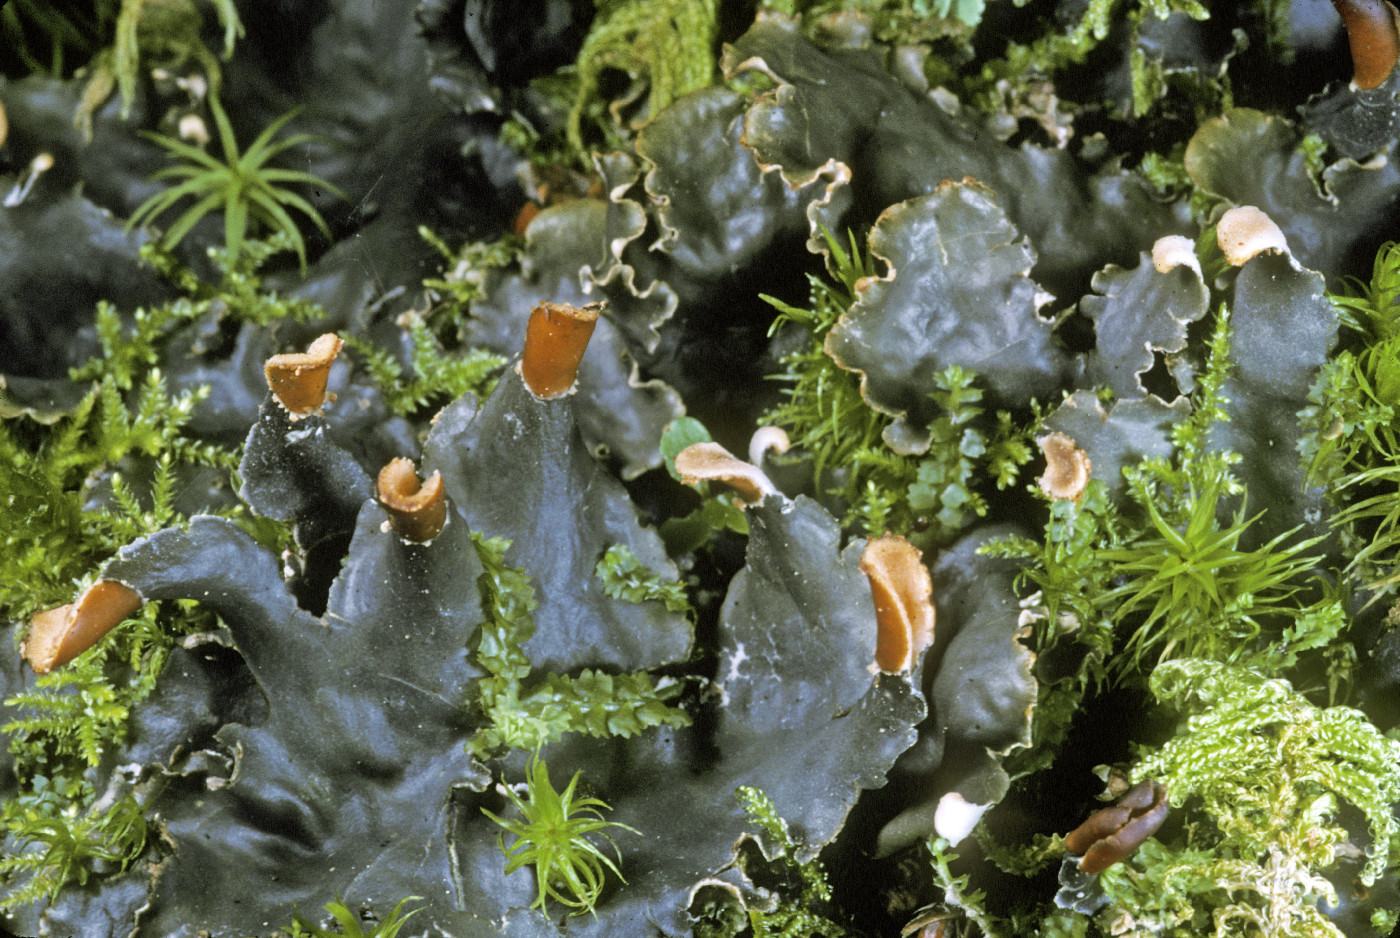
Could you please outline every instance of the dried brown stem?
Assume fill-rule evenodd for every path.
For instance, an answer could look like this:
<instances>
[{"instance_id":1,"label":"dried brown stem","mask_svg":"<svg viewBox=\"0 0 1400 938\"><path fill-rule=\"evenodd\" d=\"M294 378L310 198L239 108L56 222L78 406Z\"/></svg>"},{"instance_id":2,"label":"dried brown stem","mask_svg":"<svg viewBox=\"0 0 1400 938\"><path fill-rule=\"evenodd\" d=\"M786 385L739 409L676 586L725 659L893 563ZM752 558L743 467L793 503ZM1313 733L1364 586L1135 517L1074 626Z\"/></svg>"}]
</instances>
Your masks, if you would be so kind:
<instances>
[{"instance_id":1,"label":"dried brown stem","mask_svg":"<svg viewBox=\"0 0 1400 938\"><path fill-rule=\"evenodd\" d=\"M71 661L94 645L108 632L142 606L142 598L137 592L116 581L99 581L85 591L74 603L37 613L31 621L31 629L22 648L22 653L36 673L44 674Z\"/></svg>"},{"instance_id":2,"label":"dried brown stem","mask_svg":"<svg viewBox=\"0 0 1400 938\"><path fill-rule=\"evenodd\" d=\"M378 476L377 491L379 500L389 514L390 524L396 534L404 540L415 543L428 543L440 533L446 521L447 505L441 474L436 471L421 484L412 462L405 458L396 458L383 467Z\"/></svg>"},{"instance_id":3,"label":"dried brown stem","mask_svg":"<svg viewBox=\"0 0 1400 938\"><path fill-rule=\"evenodd\" d=\"M1129 856L1161 826L1169 810L1166 787L1154 780L1144 780L1128 791L1116 804L1099 810L1064 838L1065 847L1072 854L1083 854L1079 868L1086 873L1097 874Z\"/></svg>"},{"instance_id":4,"label":"dried brown stem","mask_svg":"<svg viewBox=\"0 0 1400 938\"><path fill-rule=\"evenodd\" d=\"M1345 25L1353 61L1353 82L1362 89L1373 89L1387 80L1400 56L1400 14L1393 5L1385 0L1332 0Z\"/></svg>"},{"instance_id":5,"label":"dried brown stem","mask_svg":"<svg viewBox=\"0 0 1400 938\"><path fill-rule=\"evenodd\" d=\"M275 355L268 359L265 365L265 375L271 391L280 404L296 417L312 414L324 406L328 398L326 389L331 367L344 342L334 333L327 333L316 339L304 353L290 353Z\"/></svg>"},{"instance_id":6,"label":"dried brown stem","mask_svg":"<svg viewBox=\"0 0 1400 938\"><path fill-rule=\"evenodd\" d=\"M578 369L601 312L601 304L589 304L580 308L571 304L545 302L534 307L528 322L524 348L519 370L528 389L539 399L552 399L570 393L575 385Z\"/></svg>"}]
</instances>

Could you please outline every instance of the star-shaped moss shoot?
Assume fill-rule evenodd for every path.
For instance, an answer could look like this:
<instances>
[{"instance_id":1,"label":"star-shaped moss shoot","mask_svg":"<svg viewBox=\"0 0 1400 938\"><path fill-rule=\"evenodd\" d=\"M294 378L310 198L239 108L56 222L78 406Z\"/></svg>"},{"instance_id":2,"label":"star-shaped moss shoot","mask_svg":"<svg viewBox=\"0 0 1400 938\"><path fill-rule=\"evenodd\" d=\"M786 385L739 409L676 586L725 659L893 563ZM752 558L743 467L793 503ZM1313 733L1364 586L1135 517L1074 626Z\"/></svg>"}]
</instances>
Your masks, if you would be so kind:
<instances>
[{"instance_id":1,"label":"star-shaped moss shoot","mask_svg":"<svg viewBox=\"0 0 1400 938\"><path fill-rule=\"evenodd\" d=\"M613 828L639 833L634 827L603 819L601 811L609 806L598 798L575 796L581 773L576 773L561 794L551 785L546 764L535 755L527 770L527 798L523 799L508 786L498 786L520 814L520 819L506 819L483 808L482 812L516 838L508 848L503 833L499 838L500 849L508 857L507 875L527 865L535 866L538 894L532 908L543 909L548 898L574 909L574 914L595 913L596 902L603 892L607 870L622 879L618 866L587 835L599 833L621 858L614 841L603 830Z\"/></svg>"}]
</instances>

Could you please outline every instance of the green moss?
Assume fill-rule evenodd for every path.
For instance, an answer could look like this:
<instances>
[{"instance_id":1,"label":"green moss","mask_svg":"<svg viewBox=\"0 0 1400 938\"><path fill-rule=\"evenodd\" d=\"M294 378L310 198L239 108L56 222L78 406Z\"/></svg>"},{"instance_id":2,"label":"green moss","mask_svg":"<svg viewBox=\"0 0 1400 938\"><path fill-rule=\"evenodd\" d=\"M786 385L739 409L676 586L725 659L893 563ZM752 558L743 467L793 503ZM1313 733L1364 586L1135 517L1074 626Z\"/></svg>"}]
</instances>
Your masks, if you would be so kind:
<instances>
[{"instance_id":1,"label":"green moss","mask_svg":"<svg viewBox=\"0 0 1400 938\"><path fill-rule=\"evenodd\" d=\"M1108 35L1113 23L1122 18L1138 18L1149 13L1163 19L1172 12L1181 12L1201 21L1208 18L1208 10L1197 0L1141 0L1130 5L1128 0L1089 0L1077 23L1061 31L1051 29L1029 44L1009 42L1002 56L984 64L979 75L967 81L967 92L978 106L989 112L995 112L1001 93L997 88L998 82L1007 81L1016 84L1030 77L1043 78L1069 66L1083 64L1091 53ZM1134 75L1134 97L1155 100L1156 95L1144 61Z\"/></svg>"},{"instance_id":2,"label":"green moss","mask_svg":"<svg viewBox=\"0 0 1400 938\"><path fill-rule=\"evenodd\" d=\"M1075 665L1063 673L1046 673L1038 682L1038 699L1032 715L1031 746L1011 752L1003 767L1013 779L1046 769L1055 761L1087 694L1105 687L1115 646L1114 621L1101 599L1113 587L1114 568L1100 561L1099 552L1121 544L1123 522L1111 504L1104 484L1092 478L1079 500L1051 500L1043 541L1025 537L1008 537L992 540L982 547L982 553L1028 561L1021 575L1036 590L1024 603L1028 607L1032 646L1039 655L1068 655Z\"/></svg>"},{"instance_id":3,"label":"green moss","mask_svg":"<svg viewBox=\"0 0 1400 938\"><path fill-rule=\"evenodd\" d=\"M520 817L507 819L482 808L483 813L516 839L508 846L501 834L498 843L507 858L506 875L529 865L536 869L537 897L531 908L544 909L549 899L571 908L571 914L596 913L595 906L603 891L608 871L625 882L615 862L588 837L595 834L607 840L621 860L620 851L607 831L615 829L636 834L641 832L625 824L605 820L601 813L610 806L597 798L575 796L582 773L576 773L562 793L553 788L545 762L535 755L527 768L526 798L521 798L511 787L499 786Z\"/></svg>"},{"instance_id":4,"label":"green moss","mask_svg":"<svg viewBox=\"0 0 1400 938\"><path fill-rule=\"evenodd\" d=\"M1313 647L1318 629L1334 639L1346 619L1337 599L1309 585L1318 557L1305 553L1321 539L1293 540L1289 531L1254 549L1240 550L1241 540L1256 519L1227 507L1246 493L1230 469L1239 457L1210 447L1210 427L1227 418L1223 388L1228 373L1229 313L1221 308L1210 344L1206 370L1200 379L1191 417L1173 426L1174 457L1147 460L1124 470L1136 515L1113 520L1111 509L1091 484L1083 509L1076 503L1052 502L1052 517L1044 547L1026 539L1005 540L988 549L1000 555L1034 559L1025 576L1041 588L1048 611L1042 643L1052 643L1056 619L1067 609L1081 623L1109 619L1120 634L1115 646L1120 672L1150 673L1154 658L1201 657L1243 664L1295 663L1304 646ZM1276 660L1266 646L1291 624L1307 622L1307 629L1292 628L1298 643Z\"/></svg>"},{"instance_id":5,"label":"green moss","mask_svg":"<svg viewBox=\"0 0 1400 938\"><path fill-rule=\"evenodd\" d=\"M0 477L0 521L5 527L5 552L0 561L0 606L10 618L26 618L40 608L70 601L73 582L125 543L129 532L150 533L172 516L169 506L176 468L203 465L230 469L236 459L231 453L190 439L181 432L206 391L187 391L170 396L161 372L150 368L128 395L121 385L138 380L125 372L128 356L120 356L71 413L47 427L20 417L0 425L0 456L9 468ZM119 475L113 477L114 492L130 496L112 507L86 503L85 483L123 463L153 469L152 496L163 498L148 510L140 508L128 489L122 490Z\"/></svg>"},{"instance_id":6,"label":"green moss","mask_svg":"<svg viewBox=\"0 0 1400 938\"><path fill-rule=\"evenodd\" d=\"M1135 936L1164 935L1183 938L1214 933L1211 911L1231 905L1228 892L1216 883L1216 877L1226 871L1214 867L1217 858L1212 851L1189 847L1171 848L1154 839L1149 839L1136 852L1130 861L1114 865L1099 876L1099 885L1109 901L1108 907L1097 916L1098 923L1118 922L1124 934ZM1243 928L1223 934L1265 934L1238 923ZM1088 916L1075 915L1085 928L1091 926Z\"/></svg>"},{"instance_id":7,"label":"green moss","mask_svg":"<svg viewBox=\"0 0 1400 938\"><path fill-rule=\"evenodd\" d=\"M677 97L712 84L716 76L716 46L718 31L718 0L597 0L597 12L576 61L577 88L567 124L567 140L574 153L586 154L599 142L611 148L623 145L636 127L649 121ZM621 92L608 92L605 87L609 72L621 73L625 83ZM620 116L623 110L637 113L631 120Z\"/></svg>"},{"instance_id":8,"label":"green moss","mask_svg":"<svg viewBox=\"0 0 1400 938\"><path fill-rule=\"evenodd\" d=\"M1341 846L1353 837L1342 817L1343 810L1359 811L1369 829L1359 881L1369 886L1387 870L1398 827L1391 808L1400 798L1400 742L1384 737L1358 710L1314 705L1286 683L1252 670L1200 659L1181 659L1161 664L1151 676L1151 692L1187 717L1171 741L1145 754L1133 771L1134 779L1153 778L1166 785L1175 808L1186 812L1182 845L1142 849L1132 862L1103 875L1102 885L1113 904L1105 917L1125 916L1137 925L1129 934L1161 933L1152 921L1182 928L1182 933L1335 936L1341 934L1316 907L1320 900L1336 901L1334 888L1324 874L1335 869Z\"/></svg>"},{"instance_id":9,"label":"green moss","mask_svg":"<svg viewBox=\"0 0 1400 938\"><path fill-rule=\"evenodd\" d=\"M303 322L324 317L325 313L316 303L303 299L285 296L264 288L261 272L273 257L296 249L292 236L280 231L271 233L264 239L243 241L236 253L223 248L209 247L207 254L221 278L215 283L203 281L168 250L153 242L141 246L141 258L186 295L172 307L180 318L187 319L215 313L219 318L266 327L284 320ZM170 316L171 310L157 308L152 314ZM138 329L135 339L143 342L143 333ZM138 324L145 313L139 310L136 315ZM122 340L122 348L131 340Z\"/></svg>"},{"instance_id":10,"label":"green moss","mask_svg":"<svg viewBox=\"0 0 1400 938\"><path fill-rule=\"evenodd\" d=\"M1141 683L1163 662L1176 658L1204 658L1250 667L1285 670L1311 681L1335 700L1349 684L1351 659L1343 634L1350 622L1342 594L1317 577L1316 539L1295 539L1290 531L1254 549L1241 549L1241 541L1257 517L1246 517L1240 508L1246 493L1231 471L1236 455L1210 449L1210 428L1227 417L1223 392L1229 361L1229 317L1222 307L1210 341L1207 366L1199 381L1191 416L1173 427L1174 457L1146 460L1125 470L1131 505L1115 508L1103 483L1092 478L1079 500L1051 499L1036 487L1030 491L1049 504L1044 538L1000 537L981 548L985 554L1027 561L1020 578L1036 592L1026 601L1034 648L1040 656L1074 647L1074 668L1042 680L1032 730L1032 745L1007 759L1007 772L1018 778L1051 765L1085 696L1113 679Z\"/></svg>"},{"instance_id":11,"label":"green moss","mask_svg":"<svg viewBox=\"0 0 1400 938\"><path fill-rule=\"evenodd\" d=\"M783 402L764 416L762 423L784 427L794 444L812 460L814 475L820 482L828 469L843 468L850 471L852 478L840 491L853 503L865 487L859 477L864 467L894 466L895 456L884 447L880 435L889 421L867 405L860 395L859 377L838 367L822 348L826 335L856 299L855 287L861 278L875 276L874 263L868 252L863 252L853 232L847 232L848 246L844 246L830 232L823 230L829 253L828 278L807 274L810 289L808 307L797 307L765 294L759 296L780 312L769 329L772 336L790 323L806 331L809 337L802 347L781 357L782 372L773 379L784 383ZM908 473L901 466L895 474Z\"/></svg>"},{"instance_id":12,"label":"green moss","mask_svg":"<svg viewBox=\"0 0 1400 938\"><path fill-rule=\"evenodd\" d=\"M423 280L423 285L434 305L430 320L441 316L459 316L467 314L471 303L485 295L487 281L492 271L508 268L519 261L525 244L523 237L507 233L496 239L466 243L456 252L427 226L419 225L418 234L439 252L446 266L442 276Z\"/></svg>"},{"instance_id":13,"label":"green moss","mask_svg":"<svg viewBox=\"0 0 1400 938\"><path fill-rule=\"evenodd\" d=\"M1300 414L1307 434L1298 445L1308 467L1308 482L1322 486L1340 510L1332 519L1349 559L1348 572L1372 590L1392 594L1400 580L1400 304L1400 245L1386 243L1377 253L1370 282L1358 285L1352 294L1329 294L1346 329L1346 347L1323 366L1309 396L1310 406Z\"/></svg>"},{"instance_id":14,"label":"green moss","mask_svg":"<svg viewBox=\"0 0 1400 938\"><path fill-rule=\"evenodd\" d=\"M1400 742L1384 737L1360 711L1345 707L1317 707L1285 682L1215 661L1185 659L1162 664L1149 682L1153 693L1189 715L1185 731L1145 758L1134 770L1134 778L1153 777L1166 784L1176 805L1195 795L1218 829L1220 845L1244 855L1260 855L1262 845L1282 850L1304 870L1320 871L1330 868L1338 857L1332 848L1349 837L1339 815L1343 801L1364 815L1370 834L1361 881L1370 886L1388 866L1390 845L1400 829L1391 809L1400 799Z\"/></svg>"},{"instance_id":15,"label":"green moss","mask_svg":"<svg viewBox=\"0 0 1400 938\"><path fill-rule=\"evenodd\" d=\"M170 155L184 161L157 171L151 178L177 180L176 184L154 195L138 206L126 225L128 229L154 221L187 198L195 198L161 236L161 246L171 251L211 210L222 208L226 250L233 260L239 256L250 227L282 235L296 253L304 273L306 266L306 250L302 236L288 209L298 211L329 239L331 233L320 213L306 199L287 188L288 184L307 185L346 198L341 189L305 171L268 166L266 162L286 151L316 139L303 133L273 141L285 124L297 115L295 110L282 115L265 128L247 149L240 149L230 123L216 95L207 99L216 124L223 157L222 161L183 140L143 131L144 136L163 147Z\"/></svg>"},{"instance_id":16,"label":"green moss","mask_svg":"<svg viewBox=\"0 0 1400 938\"><path fill-rule=\"evenodd\" d=\"M4 822L18 849L0 859L0 881L27 880L0 900L0 909L20 907L42 899L53 902L68 883L87 884L97 863L114 864L124 871L145 849L148 833L141 807L129 794L104 811L90 810L74 815L61 810L62 799L45 799L42 792L5 803Z\"/></svg>"},{"instance_id":17,"label":"green moss","mask_svg":"<svg viewBox=\"0 0 1400 938\"><path fill-rule=\"evenodd\" d=\"M404 907L411 902L419 901L419 897L411 896L400 901L386 918L376 922L366 931L363 926L362 918L353 912L338 899L326 904L324 908L339 925L335 929L318 926L307 922L297 915L291 925L280 930L291 938L395 938L418 910L404 912Z\"/></svg>"},{"instance_id":18,"label":"green moss","mask_svg":"<svg viewBox=\"0 0 1400 938\"><path fill-rule=\"evenodd\" d=\"M89 5L52 3L47 0L15 0L0 6L0 35L23 67L31 71L64 78L83 68L88 76L73 120L87 141L92 137L92 117L115 89L121 90L123 119L129 115L141 74L157 67L175 71L193 60L202 70L216 93L222 78L218 59L201 41L206 21L195 0L97 0ZM223 59L229 58L244 31L233 0L209 0L223 33Z\"/></svg>"},{"instance_id":19,"label":"green moss","mask_svg":"<svg viewBox=\"0 0 1400 938\"><path fill-rule=\"evenodd\" d=\"M872 535L926 531L928 540L946 543L988 510L984 489L992 482L1000 491L1013 484L1032 452L1028 431L1016 426L1008 413L986 414L978 404L982 397L975 372L954 365L936 376L935 400L944 412L929 427L932 443L925 457L900 456L887 446L882 435L892 420L868 405L862 392L860 374L839 367L824 348L829 331L856 300L857 282L876 273L873 260L849 231L847 247L824 231L830 257L828 280L809 275L810 299L805 309L765 295L761 297L780 311L769 333L791 324L806 330L808 337L799 348L781 357L782 371L773 378L786 384L782 401L760 421L787 430L797 458L810 460L816 484L846 505L843 523Z\"/></svg>"},{"instance_id":20,"label":"green moss","mask_svg":"<svg viewBox=\"0 0 1400 938\"><path fill-rule=\"evenodd\" d=\"M235 262L227 262L221 286L203 283L165 254L149 246L143 255L187 294L169 303L136 310L125 319L108 303L99 304L95 322L103 353L71 372L71 377L92 387L70 411L47 425L20 411L0 423L0 458L9 468L0 475L0 524L5 532L0 558L0 615L23 623L37 611L68 603L95 579L99 566L127 543L187 520L176 507L176 496L195 472L227 474L235 491L238 453L193 438L186 429L207 388L171 393L158 366L175 331L213 313L259 324L320 314L313 305L262 293L255 267L280 246L250 242ZM3 821L9 836L34 847L12 857L5 869L14 886L5 902L15 906L55 892L99 866L109 871L130 862L144 847L144 820L137 828L127 800L101 810L83 774L124 741L131 709L151 693L171 651L185 635L218 629L218 621L192 601L148 603L72 663L39 678L33 688L3 701L12 716L4 726L21 792L7 804ZM232 517L265 543L286 547L292 541L287 526L234 511Z\"/></svg>"},{"instance_id":21,"label":"green moss","mask_svg":"<svg viewBox=\"0 0 1400 938\"><path fill-rule=\"evenodd\" d=\"M1123 647L1123 667L1150 671L1150 658L1204 657L1225 661L1255 661L1260 653L1259 643L1269 618L1324 614L1323 608L1312 609L1297 599L1318 557L1305 554L1320 538L1288 543L1290 531L1256 549L1240 550L1239 542L1254 520L1237 511L1226 525L1218 519L1225 497L1238 492L1223 465L1204 465L1191 467L1190 487L1182 495L1168 489L1163 477L1171 472L1162 463L1144 463L1129 477L1133 498L1147 510L1152 526L1123 547L1101 551L1099 559L1113 565L1115 577L1127 579L1104 596L1103 602L1113 606L1115 619L1135 623ZM1330 620L1345 620L1340 610Z\"/></svg>"},{"instance_id":22,"label":"green moss","mask_svg":"<svg viewBox=\"0 0 1400 938\"><path fill-rule=\"evenodd\" d=\"M479 348L463 348L457 340L459 321L470 314L470 304L482 296L491 272L517 262L523 240L508 234L494 241L472 242L455 251L424 225L419 227L418 234L439 251L448 267L440 277L428 277L422 282L432 306L425 312L411 311L397 321L405 329L410 350L407 372L392 352L351 333L341 333L343 340L360 359L391 410L403 416L423 415L469 393L483 399L491 393L507 358Z\"/></svg>"},{"instance_id":23,"label":"green moss","mask_svg":"<svg viewBox=\"0 0 1400 938\"><path fill-rule=\"evenodd\" d=\"M443 349L434 333L419 315L410 314L405 324L412 350L410 357L411 377L405 377L404 370L392 354L349 333L340 334L346 344L362 358L371 377L380 390L386 404L396 413L406 416L437 408L468 393L483 397L488 396L507 359L481 349L468 349L455 353Z\"/></svg>"},{"instance_id":24,"label":"green moss","mask_svg":"<svg viewBox=\"0 0 1400 938\"><path fill-rule=\"evenodd\" d=\"M661 581L659 574L645 567L626 545L615 545L607 550L596 566L595 573L603 585L604 592L611 597L635 603L640 603L653 600L662 602L670 612L693 612L683 584L675 582L667 583Z\"/></svg>"},{"instance_id":25,"label":"green moss","mask_svg":"<svg viewBox=\"0 0 1400 938\"><path fill-rule=\"evenodd\" d=\"M952 868L959 858L945 838L933 837L926 844L934 886L942 892L942 902L947 908L959 911L963 917L975 924L987 938L997 938L1008 933L1003 929L1001 920L985 911L985 896L981 890L972 888L969 875L965 873L955 873Z\"/></svg>"},{"instance_id":26,"label":"green moss","mask_svg":"<svg viewBox=\"0 0 1400 938\"><path fill-rule=\"evenodd\" d=\"M504 555L509 543L497 538L488 539L474 532L472 539L484 568L479 584L485 618L479 630L475 653L476 661L489 673L476 683L477 706L485 722L467 743L468 750L483 760L511 747L533 752L573 731L600 737L631 736L657 726L684 726L690 723L689 715L669 703L679 696L683 685L666 680L655 683L647 672L613 675L589 669L573 677L549 673L529 681L533 668L522 647L534 633L533 609L537 606L533 585L523 570L506 565Z\"/></svg>"},{"instance_id":27,"label":"green moss","mask_svg":"<svg viewBox=\"0 0 1400 938\"><path fill-rule=\"evenodd\" d=\"M142 59L147 60L146 71L150 70L152 60L168 68L194 58L203 68L210 81L211 90L217 93L221 75L217 60L201 41L205 21L194 0L121 0L115 23L115 40L108 59L99 57L83 105L87 109L92 96L93 83L114 80L122 96L122 116L127 117L136 95L136 81L142 69ZM244 33L233 0L210 0L223 31L223 58L231 57L236 40ZM99 10L110 11L112 4L98 4ZM112 74L109 79L104 74L108 69Z\"/></svg>"},{"instance_id":28,"label":"green moss","mask_svg":"<svg viewBox=\"0 0 1400 938\"><path fill-rule=\"evenodd\" d=\"M834 917L836 912L825 868L820 860L798 861L799 845L768 795L757 788L741 785L736 793L750 821L762 834L763 857L752 857L744 862L746 875L776 894L777 902L772 910L748 909L747 923L754 938L803 938L820 935L826 938L839 938L851 934L850 930Z\"/></svg>"},{"instance_id":29,"label":"green moss","mask_svg":"<svg viewBox=\"0 0 1400 938\"><path fill-rule=\"evenodd\" d=\"M1264 44L1271 60L1281 65L1288 65L1294 63L1295 51L1291 41L1292 35L1292 0L1250 0L1249 5L1253 7L1256 15L1261 22Z\"/></svg>"},{"instance_id":30,"label":"green moss","mask_svg":"<svg viewBox=\"0 0 1400 938\"><path fill-rule=\"evenodd\" d=\"M929 454L918 461L915 478L907 487L908 506L928 527L935 542L950 541L974 520L986 516L989 503L980 490L985 477L994 480L997 490L1005 490L1017 481L1021 467L1030 460L1033 449L1029 431L1015 426L1010 413L998 412L995 430L988 432L974 424L984 413L979 404L983 392L974 385L976 374L966 369L951 365L935 378L938 389L932 396L944 412L930 426Z\"/></svg>"}]
</instances>

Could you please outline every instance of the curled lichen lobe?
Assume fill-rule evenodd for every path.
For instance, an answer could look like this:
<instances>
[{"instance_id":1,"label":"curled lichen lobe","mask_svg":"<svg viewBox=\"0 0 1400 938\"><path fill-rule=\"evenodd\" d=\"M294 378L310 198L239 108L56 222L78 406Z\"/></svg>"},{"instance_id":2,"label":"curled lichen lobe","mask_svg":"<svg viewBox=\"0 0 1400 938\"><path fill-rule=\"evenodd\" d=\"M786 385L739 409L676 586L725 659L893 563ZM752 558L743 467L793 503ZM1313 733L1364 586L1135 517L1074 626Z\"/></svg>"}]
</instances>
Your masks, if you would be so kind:
<instances>
[{"instance_id":1,"label":"curled lichen lobe","mask_svg":"<svg viewBox=\"0 0 1400 938\"><path fill-rule=\"evenodd\" d=\"M1248 204L1230 209L1220 219L1217 226L1217 243L1231 266L1241 267L1260 252L1271 251L1288 254L1288 247L1284 234L1275 222L1259 208Z\"/></svg>"},{"instance_id":2,"label":"curled lichen lobe","mask_svg":"<svg viewBox=\"0 0 1400 938\"><path fill-rule=\"evenodd\" d=\"M1158 273L1165 274L1179 266L1186 266L1195 272L1198 277L1202 275L1200 264L1195 252L1194 242L1182 235L1168 235L1160 238L1153 244L1152 257L1154 268Z\"/></svg>"},{"instance_id":3,"label":"curled lichen lobe","mask_svg":"<svg viewBox=\"0 0 1400 938\"><path fill-rule=\"evenodd\" d=\"M401 457L390 461L379 473L377 481L377 496L389 516L390 526L399 537L411 543L429 543L440 533L447 520L447 502L441 474L435 470L422 484L412 462Z\"/></svg>"},{"instance_id":4,"label":"curled lichen lobe","mask_svg":"<svg viewBox=\"0 0 1400 938\"><path fill-rule=\"evenodd\" d=\"M1393 5L1385 0L1332 0L1345 25L1353 63L1353 80L1360 89L1376 88L1388 79L1400 55L1400 14Z\"/></svg>"},{"instance_id":5,"label":"curled lichen lobe","mask_svg":"<svg viewBox=\"0 0 1400 938\"><path fill-rule=\"evenodd\" d=\"M31 629L21 651L36 673L43 674L70 662L95 644L114 627L142 606L142 598L136 591L118 582L104 580L93 584L73 603L36 613L31 622Z\"/></svg>"},{"instance_id":6,"label":"curled lichen lobe","mask_svg":"<svg viewBox=\"0 0 1400 938\"><path fill-rule=\"evenodd\" d=\"M751 437L748 452L749 462L755 466L761 467L767 454L772 453L780 455L787 453L791 447L791 442L787 433L783 428L776 426L764 426L757 429Z\"/></svg>"},{"instance_id":7,"label":"curled lichen lobe","mask_svg":"<svg viewBox=\"0 0 1400 938\"><path fill-rule=\"evenodd\" d=\"M271 356L265 364L265 374L269 387L275 398L294 418L312 414L320 410L330 397L326 391L331 367L344 344L340 337L332 333L320 335L303 353L288 353Z\"/></svg>"},{"instance_id":8,"label":"curled lichen lobe","mask_svg":"<svg viewBox=\"0 0 1400 938\"><path fill-rule=\"evenodd\" d=\"M1077 501L1083 494L1089 480L1092 467L1091 461L1086 452L1079 448L1074 440L1063 433L1055 432L1039 438L1036 441L1046 460L1046 468L1038 481L1042 490L1053 499Z\"/></svg>"},{"instance_id":9,"label":"curled lichen lobe","mask_svg":"<svg viewBox=\"0 0 1400 938\"><path fill-rule=\"evenodd\" d=\"M767 495L775 493L776 489L766 475L755 466L736 457L719 444L711 442L700 442L687 447L679 452L675 459L675 467L685 485L695 485L709 481L721 482L734 489L743 504L756 506L761 504Z\"/></svg>"},{"instance_id":10,"label":"curled lichen lobe","mask_svg":"<svg viewBox=\"0 0 1400 938\"><path fill-rule=\"evenodd\" d=\"M576 383L578 370L601 311L601 304L591 304L581 307L565 303L542 302L533 308L527 325L525 342L519 369L522 379L532 394L541 399L554 399L572 392Z\"/></svg>"},{"instance_id":11,"label":"curled lichen lobe","mask_svg":"<svg viewBox=\"0 0 1400 938\"><path fill-rule=\"evenodd\" d=\"M877 633L875 664L881 672L896 673L911 670L934 637L935 610L932 601L932 580L919 550L901 536L888 534L868 541L861 557L860 568L869 580L876 613Z\"/></svg>"}]
</instances>

